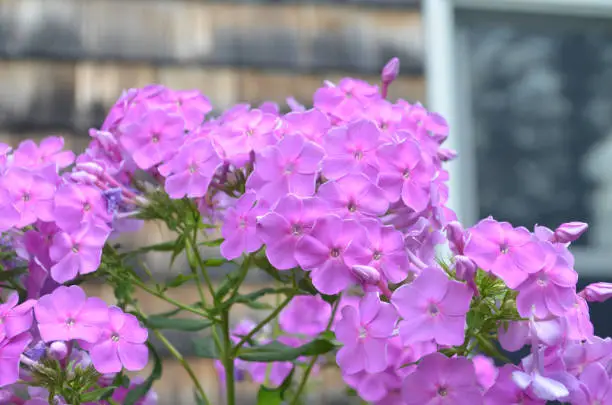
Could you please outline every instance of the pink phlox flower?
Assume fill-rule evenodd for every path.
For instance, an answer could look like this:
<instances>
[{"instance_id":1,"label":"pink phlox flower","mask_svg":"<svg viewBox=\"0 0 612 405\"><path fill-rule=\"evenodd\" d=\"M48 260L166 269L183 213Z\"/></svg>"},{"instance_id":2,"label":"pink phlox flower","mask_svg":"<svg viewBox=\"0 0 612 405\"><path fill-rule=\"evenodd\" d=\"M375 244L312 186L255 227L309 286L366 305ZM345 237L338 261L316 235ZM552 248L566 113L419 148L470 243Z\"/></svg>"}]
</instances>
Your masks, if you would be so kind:
<instances>
[{"instance_id":1,"label":"pink phlox flower","mask_svg":"<svg viewBox=\"0 0 612 405\"><path fill-rule=\"evenodd\" d=\"M253 191L248 191L236 201L235 206L227 209L225 217L225 221L221 229L224 240L220 247L221 255L230 261L238 257L243 253L251 253L259 249L262 245L262 241L257 235L256 222L257 224L257 217L267 212L267 204L262 201L257 201L256 193Z\"/></svg>"},{"instance_id":2,"label":"pink phlox flower","mask_svg":"<svg viewBox=\"0 0 612 405\"><path fill-rule=\"evenodd\" d=\"M524 345L534 340L548 346L556 346L564 341L567 330L567 324L565 319L553 316L541 319L531 316L529 321L511 321L506 324L501 324L498 330L498 339L502 348L511 352L520 350Z\"/></svg>"},{"instance_id":3,"label":"pink phlox flower","mask_svg":"<svg viewBox=\"0 0 612 405\"><path fill-rule=\"evenodd\" d=\"M466 318L472 296L472 292L467 285L450 279L440 268L428 267L411 283L402 286L394 291L391 301L403 319L399 324L402 340L407 343L427 341L433 339L439 344L452 346L463 344L465 336Z\"/></svg>"},{"instance_id":4,"label":"pink phlox flower","mask_svg":"<svg viewBox=\"0 0 612 405\"><path fill-rule=\"evenodd\" d=\"M393 104L386 100L380 100L369 105L368 110L364 112L366 118L373 120L377 125L380 130L380 138L386 142L393 142L399 140L396 135L396 131L400 129L400 125L402 118L403 112L402 108Z\"/></svg>"},{"instance_id":5,"label":"pink phlox flower","mask_svg":"<svg viewBox=\"0 0 612 405\"><path fill-rule=\"evenodd\" d=\"M10 168L2 177L0 181L0 190L4 190L0 207L0 216L4 217L0 223L4 228L14 226L20 228L24 227L33 223L37 220L46 221L53 221L53 199L56 188L56 185L40 173L18 168Z\"/></svg>"},{"instance_id":6,"label":"pink phlox flower","mask_svg":"<svg viewBox=\"0 0 612 405\"><path fill-rule=\"evenodd\" d=\"M377 86L373 86L363 81L350 78L342 78L337 85L330 84L320 88L315 92L313 97L314 107L319 109L332 117L336 123L350 120L361 115L362 110L368 105L373 102L382 99Z\"/></svg>"},{"instance_id":7,"label":"pink phlox flower","mask_svg":"<svg viewBox=\"0 0 612 405\"><path fill-rule=\"evenodd\" d=\"M85 224L94 224L99 223L103 226L107 225L113 219L107 208L107 204L105 199L98 188L91 186L68 183L58 188L55 194L54 203L54 216L55 222L63 231L73 231Z\"/></svg>"},{"instance_id":8,"label":"pink phlox flower","mask_svg":"<svg viewBox=\"0 0 612 405\"><path fill-rule=\"evenodd\" d=\"M325 294L336 294L346 288L355 281L351 273L350 267L344 262L344 254L350 243L364 243L365 229L356 220L345 220L335 215L326 215L319 218L315 224L310 234L304 236L297 242L295 258L302 269L310 271L313 284L318 291Z\"/></svg>"},{"instance_id":9,"label":"pink phlox flower","mask_svg":"<svg viewBox=\"0 0 612 405\"><path fill-rule=\"evenodd\" d=\"M100 339L94 344L90 351L91 359L96 370L102 373L112 373L119 372L124 368L129 371L140 371L145 367L148 361L148 349L145 343L147 339L148 335L147 329L142 327L139 323L138 319L132 314L127 314L117 307L110 307L108 311L109 317L109 322L107 327L103 329Z\"/></svg>"},{"instance_id":10,"label":"pink phlox flower","mask_svg":"<svg viewBox=\"0 0 612 405\"><path fill-rule=\"evenodd\" d=\"M589 364L598 362L605 364L612 360L612 339L608 337L604 339L598 337L594 337L587 341L573 341L567 343L563 350L563 361L568 372L578 376L585 368Z\"/></svg>"},{"instance_id":11,"label":"pink phlox flower","mask_svg":"<svg viewBox=\"0 0 612 405\"><path fill-rule=\"evenodd\" d=\"M600 282L588 285L578 294L588 302L604 302L612 297L612 283Z\"/></svg>"},{"instance_id":12,"label":"pink phlox flower","mask_svg":"<svg viewBox=\"0 0 612 405\"><path fill-rule=\"evenodd\" d=\"M558 255L550 243L541 243L545 254L544 267L537 272L529 274L527 279L518 286L517 307L518 313L524 317L529 317L535 308L535 315L541 319L549 315L562 316L574 305L576 295L575 291L578 275L562 257Z\"/></svg>"},{"instance_id":13,"label":"pink phlox flower","mask_svg":"<svg viewBox=\"0 0 612 405\"><path fill-rule=\"evenodd\" d=\"M19 305L19 296L17 292L15 292L10 295L5 303L0 304L0 342L8 338L12 338L20 334L29 330L32 325L33 318L32 309L36 302L33 300L29 300Z\"/></svg>"},{"instance_id":14,"label":"pink phlox flower","mask_svg":"<svg viewBox=\"0 0 612 405\"><path fill-rule=\"evenodd\" d=\"M498 370L495 365L492 359L488 357L481 355L477 355L472 358L477 380L479 384L483 391L486 391L494 385L498 375Z\"/></svg>"},{"instance_id":15,"label":"pink phlox flower","mask_svg":"<svg viewBox=\"0 0 612 405\"><path fill-rule=\"evenodd\" d=\"M283 196L289 193L305 197L314 195L316 180L318 176L320 163L324 155L323 148L297 134L287 134L275 145L266 147L260 150L256 157L255 170L263 184L256 189L258 196L274 203Z\"/></svg>"},{"instance_id":16,"label":"pink phlox flower","mask_svg":"<svg viewBox=\"0 0 612 405\"><path fill-rule=\"evenodd\" d=\"M323 162L323 173L327 179L338 179L350 173L362 173L366 175L375 182L378 171L378 164L376 154L377 149L381 143L380 138L381 134L379 129L373 121L367 120L359 120L350 123L345 127L337 127L330 130L324 138L324 145L326 156Z\"/></svg>"},{"instance_id":17,"label":"pink phlox flower","mask_svg":"<svg viewBox=\"0 0 612 405\"><path fill-rule=\"evenodd\" d=\"M572 405L612 405L612 382L605 368L602 364L596 362L587 365L579 377L580 385L582 389L578 398L572 401Z\"/></svg>"},{"instance_id":18,"label":"pink phlox flower","mask_svg":"<svg viewBox=\"0 0 612 405\"><path fill-rule=\"evenodd\" d=\"M109 318L108 306L101 299L94 297L88 298L83 290L77 286L60 286L50 294L41 297L34 308L34 312L42 340L46 342L59 341L82 340L89 343L96 343L100 337L103 328L107 326Z\"/></svg>"},{"instance_id":19,"label":"pink phlox flower","mask_svg":"<svg viewBox=\"0 0 612 405\"><path fill-rule=\"evenodd\" d=\"M176 155L164 164L159 167L160 174L166 178L164 187L169 196L174 199L179 199L185 196L192 198L206 196L210 183L214 176L222 161L210 140L202 138L197 138L183 144Z\"/></svg>"},{"instance_id":20,"label":"pink phlox flower","mask_svg":"<svg viewBox=\"0 0 612 405\"><path fill-rule=\"evenodd\" d=\"M96 271L100 264L103 247L110 233L110 229L106 226L85 224L84 226L70 233L64 232L59 232L54 236L52 244L49 251L50 257L55 263L50 269L50 273L54 280L61 283L74 279L79 274L87 274Z\"/></svg>"},{"instance_id":21,"label":"pink phlox flower","mask_svg":"<svg viewBox=\"0 0 612 405\"><path fill-rule=\"evenodd\" d=\"M430 192L431 182L435 173L435 169L431 162L421 150L418 143L409 137L396 144L391 142L380 147L377 154L380 167L380 173L378 179L378 184L385 192L386 197L390 202L394 202L401 198L405 205L418 212L425 210L430 202Z\"/></svg>"},{"instance_id":22,"label":"pink phlox flower","mask_svg":"<svg viewBox=\"0 0 612 405\"><path fill-rule=\"evenodd\" d=\"M258 152L262 149L267 146L276 144L277 140L275 133L280 124L279 118L275 115L265 113L257 109L240 112L224 123L226 128L225 135L217 138L222 147L232 155L241 154L247 154L252 151Z\"/></svg>"},{"instance_id":23,"label":"pink phlox flower","mask_svg":"<svg viewBox=\"0 0 612 405\"><path fill-rule=\"evenodd\" d=\"M316 108L303 111L295 111L284 116L283 119L286 124L286 133L293 134L300 134L309 140L318 144L320 143L323 137L328 131L331 125L328 116Z\"/></svg>"},{"instance_id":24,"label":"pink phlox flower","mask_svg":"<svg viewBox=\"0 0 612 405\"><path fill-rule=\"evenodd\" d=\"M345 261L349 266L366 264L373 267L382 272L387 280L394 283L398 283L404 280L407 276L408 260L404 246L403 235L392 226L383 226L381 222L377 219L371 218L365 218L360 221L361 225L365 227L367 233L366 244L351 243L344 255Z\"/></svg>"},{"instance_id":25,"label":"pink phlox flower","mask_svg":"<svg viewBox=\"0 0 612 405\"><path fill-rule=\"evenodd\" d=\"M498 375L494 385L487 390L484 396L484 405L518 404L529 405L544 405L546 401L536 398L530 398L526 391L520 388L512 379L513 372L520 370L515 365L507 364L499 369Z\"/></svg>"},{"instance_id":26,"label":"pink phlox flower","mask_svg":"<svg viewBox=\"0 0 612 405\"><path fill-rule=\"evenodd\" d=\"M53 162L58 170L65 168L73 163L75 159L75 154L71 151L63 151L64 145L64 140L62 137L53 136L42 139L39 146L32 140L26 140L21 142L18 148L14 151L13 158L13 165L26 168L36 168Z\"/></svg>"},{"instance_id":27,"label":"pink phlox flower","mask_svg":"<svg viewBox=\"0 0 612 405\"><path fill-rule=\"evenodd\" d=\"M325 330L331 315L331 306L319 296L300 295L293 298L289 305L282 310L279 316L279 324L282 330L287 333L311 336L317 335Z\"/></svg>"},{"instance_id":28,"label":"pink phlox flower","mask_svg":"<svg viewBox=\"0 0 612 405\"><path fill-rule=\"evenodd\" d=\"M202 94L199 90L180 90L176 91L170 90L163 94L164 101L170 104L174 107L171 111L175 112L183 118L185 123L185 130L190 131L201 125L206 116L212 109L211 103L207 97Z\"/></svg>"},{"instance_id":29,"label":"pink phlox flower","mask_svg":"<svg viewBox=\"0 0 612 405\"><path fill-rule=\"evenodd\" d=\"M594 335L594 327L590 319L589 308L587 303L581 296L576 296L576 299L573 305L564 316L564 318L567 324L567 340L586 340L591 339Z\"/></svg>"},{"instance_id":30,"label":"pink phlox flower","mask_svg":"<svg viewBox=\"0 0 612 405\"><path fill-rule=\"evenodd\" d=\"M176 150L182 142L184 136L185 124L183 119L178 115L169 113L160 109L152 109L143 116L135 120L131 120L123 124L122 131L122 135L120 139L121 145L125 148L139 168L146 170L164 161L174 155Z\"/></svg>"},{"instance_id":31,"label":"pink phlox flower","mask_svg":"<svg viewBox=\"0 0 612 405\"><path fill-rule=\"evenodd\" d=\"M384 214L388 208L388 202L384 197L384 192L363 174L356 173L347 175L337 180L329 181L320 186L316 195L328 203L330 210L335 214L345 217L351 217L360 218L366 216L376 216Z\"/></svg>"},{"instance_id":32,"label":"pink phlox flower","mask_svg":"<svg viewBox=\"0 0 612 405\"><path fill-rule=\"evenodd\" d=\"M24 352L32 340L32 336L28 333L23 333L9 339L0 340L0 387L6 387L18 381L20 372L20 357Z\"/></svg>"},{"instance_id":33,"label":"pink phlox flower","mask_svg":"<svg viewBox=\"0 0 612 405\"><path fill-rule=\"evenodd\" d=\"M389 304L381 301L377 293L368 293L360 302L358 309L350 306L342 309L342 317L335 326L336 338L344 345L337 353L336 360L342 372L349 375L363 371L371 373L383 372L389 366L389 360L387 356L387 341L391 337L397 321L397 314L394 308Z\"/></svg>"},{"instance_id":34,"label":"pink phlox flower","mask_svg":"<svg viewBox=\"0 0 612 405\"><path fill-rule=\"evenodd\" d=\"M508 222L497 222L492 218L488 218L481 221L469 230L469 238L466 244L464 253L476 263L481 269L491 272L502 279L510 288L515 289L533 273L537 272L544 267L546 255L542 244L533 240L532 235L524 227L514 228Z\"/></svg>"},{"instance_id":35,"label":"pink phlox flower","mask_svg":"<svg viewBox=\"0 0 612 405\"><path fill-rule=\"evenodd\" d=\"M483 401L472 361L462 357L449 358L440 353L433 353L424 357L418 365L416 371L406 377L404 381L403 389L404 405L422 405L426 404L437 405L482 405Z\"/></svg>"},{"instance_id":36,"label":"pink phlox flower","mask_svg":"<svg viewBox=\"0 0 612 405\"><path fill-rule=\"evenodd\" d=\"M326 206L320 198L300 198L292 194L288 194L280 199L271 211L258 218L257 223L257 233L266 246L266 255L273 266L280 270L284 270L297 267L298 263L295 257L296 248L298 241L311 231L317 218L321 216Z\"/></svg>"}]
</instances>

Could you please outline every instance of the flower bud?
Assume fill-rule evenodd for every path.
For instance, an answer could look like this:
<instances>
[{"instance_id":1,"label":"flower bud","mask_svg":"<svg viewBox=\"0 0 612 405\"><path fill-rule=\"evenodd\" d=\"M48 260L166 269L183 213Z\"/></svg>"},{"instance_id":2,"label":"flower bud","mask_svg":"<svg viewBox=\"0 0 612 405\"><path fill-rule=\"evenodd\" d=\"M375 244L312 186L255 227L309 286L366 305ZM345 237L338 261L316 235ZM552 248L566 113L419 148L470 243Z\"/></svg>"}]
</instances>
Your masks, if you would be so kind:
<instances>
[{"instance_id":1,"label":"flower bud","mask_svg":"<svg viewBox=\"0 0 612 405\"><path fill-rule=\"evenodd\" d=\"M554 242L563 243L569 243L574 241L578 239L588 228L588 224L583 222L571 222L560 225L554 232Z\"/></svg>"},{"instance_id":2,"label":"flower bud","mask_svg":"<svg viewBox=\"0 0 612 405\"><path fill-rule=\"evenodd\" d=\"M114 135L110 132L106 131L102 131L91 129L90 132L90 136L94 138L99 141L102 146L105 150L109 150L118 147L118 142Z\"/></svg>"},{"instance_id":3,"label":"flower bud","mask_svg":"<svg viewBox=\"0 0 612 405\"><path fill-rule=\"evenodd\" d=\"M457 254L462 255L465 245L465 232L462 225L457 221L452 221L446 225L446 232L449 243L451 250Z\"/></svg>"},{"instance_id":4,"label":"flower bud","mask_svg":"<svg viewBox=\"0 0 612 405\"><path fill-rule=\"evenodd\" d=\"M394 57L395 58L390 59L388 63L384 67L382 71L381 78L383 83L389 84L394 81L397 77L399 73L400 66L400 62L398 58Z\"/></svg>"},{"instance_id":5,"label":"flower bud","mask_svg":"<svg viewBox=\"0 0 612 405\"><path fill-rule=\"evenodd\" d=\"M375 268L370 266L362 265L355 265L351 267L352 273L355 277L358 280L362 283L368 285L378 285L381 279L380 272Z\"/></svg>"},{"instance_id":6,"label":"flower bud","mask_svg":"<svg viewBox=\"0 0 612 405\"><path fill-rule=\"evenodd\" d=\"M98 179L97 177L91 174L84 171L78 171L70 174L70 178L74 181L78 183L85 184L94 184Z\"/></svg>"},{"instance_id":7,"label":"flower bud","mask_svg":"<svg viewBox=\"0 0 612 405\"><path fill-rule=\"evenodd\" d=\"M454 265L456 276L460 280L464 280L477 297L479 294L478 288L475 281L475 277L477 269L476 264L472 260L465 256L459 255L455 257Z\"/></svg>"},{"instance_id":8,"label":"flower bud","mask_svg":"<svg viewBox=\"0 0 612 405\"><path fill-rule=\"evenodd\" d=\"M94 162L85 162L81 163L77 163L76 166L77 170L86 172L93 175L98 176L102 175L104 172L104 168L100 165Z\"/></svg>"},{"instance_id":9,"label":"flower bud","mask_svg":"<svg viewBox=\"0 0 612 405\"><path fill-rule=\"evenodd\" d=\"M451 161L452 160L456 158L458 154L456 150L450 149L439 149L437 153L437 157L443 162Z\"/></svg>"},{"instance_id":10,"label":"flower bud","mask_svg":"<svg viewBox=\"0 0 612 405\"><path fill-rule=\"evenodd\" d=\"M68 347L65 342L61 341L52 342L48 349L48 354L52 359L59 360L63 360L68 354Z\"/></svg>"},{"instance_id":11,"label":"flower bud","mask_svg":"<svg viewBox=\"0 0 612 405\"><path fill-rule=\"evenodd\" d=\"M582 297L589 302L603 302L607 300L612 297L612 283L598 282L586 286L579 294Z\"/></svg>"}]
</instances>

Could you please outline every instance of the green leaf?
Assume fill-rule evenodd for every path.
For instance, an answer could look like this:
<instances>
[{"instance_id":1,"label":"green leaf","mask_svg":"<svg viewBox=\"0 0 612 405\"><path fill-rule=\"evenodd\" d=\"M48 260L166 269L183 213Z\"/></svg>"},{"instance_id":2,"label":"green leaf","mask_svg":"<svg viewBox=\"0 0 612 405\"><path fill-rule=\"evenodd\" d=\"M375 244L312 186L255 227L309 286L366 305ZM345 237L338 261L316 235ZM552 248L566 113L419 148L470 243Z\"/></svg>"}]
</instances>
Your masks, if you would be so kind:
<instances>
[{"instance_id":1,"label":"green leaf","mask_svg":"<svg viewBox=\"0 0 612 405\"><path fill-rule=\"evenodd\" d=\"M8 271L4 271L0 272L0 282L2 281L6 281L14 279L22 274L23 274L28 270L25 268L19 268L17 269Z\"/></svg>"},{"instance_id":2,"label":"green leaf","mask_svg":"<svg viewBox=\"0 0 612 405\"><path fill-rule=\"evenodd\" d=\"M231 291L239 280L238 276L232 273L226 275L225 279L220 286L215 294L215 300L219 302Z\"/></svg>"},{"instance_id":3,"label":"green leaf","mask_svg":"<svg viewBox=\"0 0 612 405\"><path fill-rule=\"evenodd\" d=\"M146 325L151 329L188 331L193 332L202 330L210 327L213 323L206 319L175 318L170 318L162 316L149 316L146 320Z\"/></svg>"},{"instance_id":4,"label":"green leaf","mask_svg":"<svg viewBox=\"0 0 612 405\"><path fill-rule=\"evenodd\" d=\"M80 397L81 402L97 402L102 399L107 397L112 394L117 387L113 386L109 386L111 387L106 387L83 393Z\"/></svg>"},{"instance_id":5,"label":"green leaf","mask_svg":"<svg viewBox=\"0 0 612 405\"><path fill-rule=\"evenodd\" d=\"M281 405L283 401L280 390L276 389L272 389L261 385L257 397L257 405Z\"/></svg>"},{"instance_id":6,"label":"green leaf","mask_svg":"<svg viewBox=\"0 0 612 405\"><path fill-rule=\"evenodd\" d=\"M205 399L201 397L198 391L194 391L194 397L196 404L197 405L211 405Z\"/></svg>"},{"instance_id":7,"label":"green leaf","mask_svg":"<svg viewBox=\"0 0 612 405\"><path fill-rule=\"evenodd\" d=\"M170 241L164 242L152 245L145 246L129 252L124 255L132 255L145 253L153 251L162 252L170 252L175 250L176 240L172 240Z\"/></svg>"},{"instance_id":8,"label":"green leaf","mask_svg":"<svg viewBox=\"0 0 612 405\"><path fill-rule=\"evenodd\" d=\"M175 244L171 258L170 265L171 269L176 259L181 253L185 248L186 244L186 239L184 234L182 234L176 239Z\"/></svg>"},{"instance_id":9,"label":"green leaf","mask_svg":"<svg viewBox=\"0 0 612 405\"><path fill-rule=\"evenodd\" d=\"M273 278L278 281L285 282L288 280L283 277L279 271L270 264L266 257L262 255L263 256L256 256L253 262L255 266L269 275Z\"/></svg>"},{"instance_id":10,"label":"green leaf","mask_svg":"<svg viewBox=\"0 0 612 405\"><path fill-rule=\"evenodd\" d=\"M195 277L192 273L191 275L178 274L176 277L166 284L166 287L173 288L174 288L178 287L191 280Z\"/></svg>"},{"instance_id":11,"label":"green leaf","mask_svg":"<svg viewBox=\"0 0 612 405\"><path fill-rule=\"evenodd\" d=\"M153 355L154 363L153 369L151 373L147 379L141 384L140 384L133 389L129 391L125 399L124 400L123 405L135 405L135 403L146 395L150 390L154 381L160 379L162 372L162 362L160 357L151 343L147 341L147 345L151 354Z\"/></svg>"},{"instance_id":12,"label":"green leaf","mask_svg":"<svg viewBox=\"0 0 612 405\"><path fill-rule=\"evenodd\" d=\"M218 238L220 239L215 239L213 240L200 242L199 244L205 246L212 247L216 247L221 245L221 243L225 240L222 238Z\"/></svg>"},{"instance_id":13,"label":"green leaf","mask_svg":"<svg viewBox=\"0 0 612 405\"><path fill-rule=\"evenodd\" d=\"M201 338L194 340L194 352L196 356L201 358L216 359L220 359L220 354L215 344L214 340L212 336L208 336Z\"/></svg>"},{"instance_id":14,"label":"green leaf","mask_svg":"<svg viewBox=\"0 0 612 405\"><path fill-rule=\"evenodd\" d=\"M293 347L285 345L277 341L272 342L262 346L241 348L238 354L239 358L246 361L261 362L292 361L302 356L313 356L327 353L333 350L336 346L333 342L323 339L317 339L298 347Z\"/></svg>"}]
</instances>

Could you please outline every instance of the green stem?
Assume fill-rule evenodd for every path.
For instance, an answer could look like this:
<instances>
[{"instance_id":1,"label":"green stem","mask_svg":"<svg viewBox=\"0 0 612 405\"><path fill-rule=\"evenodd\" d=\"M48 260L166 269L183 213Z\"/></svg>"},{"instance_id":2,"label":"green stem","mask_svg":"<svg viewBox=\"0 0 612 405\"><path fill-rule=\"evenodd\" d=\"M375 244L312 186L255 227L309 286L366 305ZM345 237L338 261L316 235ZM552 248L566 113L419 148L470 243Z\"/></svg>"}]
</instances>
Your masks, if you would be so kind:
<instances>
[{"instance_id":1,"label":"green stem","mask_svg":"<svg viewBox=\"0 0 612 405\"><path fill-rule=\"evenodd\" d=\"M135 279L131 281L140 288L148 293L169 303L180 309L193 313L206 318L210 320L210 315L205 311L195 308L186 305L171 298L160 292L156 291L145 284L139 280Z\"/></svg>"},{"instance_id":2,"label":"green stem","mask_svg":"<svg viewBox=\"0 0 612 405\"><path fill-rule=\"evenodd\" d=\"M298 405L300 397L306 386L311 372L319 357L319 355L317 355L312 357L312 358L308 364L306 369L299 384L295 395L290 405ZM325 330L326 332L330 330L332 326L338 310L341 298L341 294L334 304L331 315Z\"/></svg>"},{"instance_id":3,"label":"green stem","mask_svg":"<svg viewBox=\"0 0 612 405\"><path fill-rule=\"evenodd\" d=\"M178 351L167 339L162 333L157 330L153 330L153 332L160 341L169 351L182 366L188 374L193 382L200 396L206 404L210 404L210 403L203 388L190 365Z\"/></svg>"},{"instance_id":4,"label":"green stem","mask_svg":"<svg viewBox=\"0 0 612 405\"><path fill-rule=\"evenodd\" d=\"M235 372L234 367L234 354L230 335L229 324L229 312L227 309L222 312L223 344L223 362L225 371L226 393L226 405L235 405L235 381L234 376Z\"/></svg>"},{"instance_id":5,"label":"green stem","mask_svg":"<svg viewBox=\"0 0 612 405\"><path fill-rule=\"evenodd\" d=\"M233 355L235 355L242 346L247 342L252 339L254 335L258 332L267 324L277 316L292 300L293 296L288 296L283 302L262 321L256 326L246 335L244 336L234 348Z\"/></svg>"},{"instance_id":6,"label":"green stem","mask_svg":"<svg viewBox=\"0 0 612 405\"><path fill-rule=\"evenodd\" d=\"M197 263L201 271L203 277L213 300L216 304L215 292L212 285L212 281L205 266L204 265L204 261L199 251L197 241L197 229L195 229L194 234L187 239L189 244L188 248L190 248L194 255Z\"/></svg>"}]
</instances>

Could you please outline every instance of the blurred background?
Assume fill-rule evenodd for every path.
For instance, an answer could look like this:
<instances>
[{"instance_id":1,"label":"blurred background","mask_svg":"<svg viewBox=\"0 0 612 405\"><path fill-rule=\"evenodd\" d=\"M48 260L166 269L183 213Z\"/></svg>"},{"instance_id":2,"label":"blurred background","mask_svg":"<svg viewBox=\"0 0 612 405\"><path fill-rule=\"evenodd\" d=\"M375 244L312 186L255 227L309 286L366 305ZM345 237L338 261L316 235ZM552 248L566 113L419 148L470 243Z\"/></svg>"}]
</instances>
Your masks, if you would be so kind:
<instances>
[{"instance_id":1,"label":"blurred background","mask_svg":"<svg viewBox=\"0 0 612 405\"><path fill-rule=\"evenodd\" d=\"M561 11L572 0L461 1L435 0L318 0L0 0L0 139L15 146L23 139L63 134L69 147L80 152L88 142L88 128L98 126L123 89L157 83L179 89L197 88L209 97L218 111L240 102L258 104L269 99L283 105L288 95L307 105L324 79L335 81L347 75L377 83L381 67L394 55L401 59L401 75L391 87L390 97L420 102L450 117L452 142L462 156L452 169L454 197L461 217L468 225L488 215L532 228L535 223L552 227L574 219L591 223L591 229L576 246L577 268L582 278L581 284L612 279L612 81L612 0L575 0L582 14ZM164 378L155 386L162 405L194 404L191 384L179 365L169 358L164 361ZM348 404L339 376L325 372L315 379L310 400L318 404ZM209 361L192 359L193 366L215 402L218 390L214 369ZM610 306L603 304L591 308L598 334L611 335ZM154 243L171 237L153 225L125 243ZM162 277L167 277L168 257L149 255L146 262ZM142 308L156 313L167 309L162 303L143 297ZM243 383L241 395L245 404L254 403L254 387ZM192 286L187 285L175 293L185 301L196 300ZM177 334L170 338L190 357L192 345ZM113 293L102 286L93 286L94 293L110 299ZM252 278L248 288L256 289L267 280ZM234 317L262 317L245 309Z\"/></svg>"}]
</instances>

